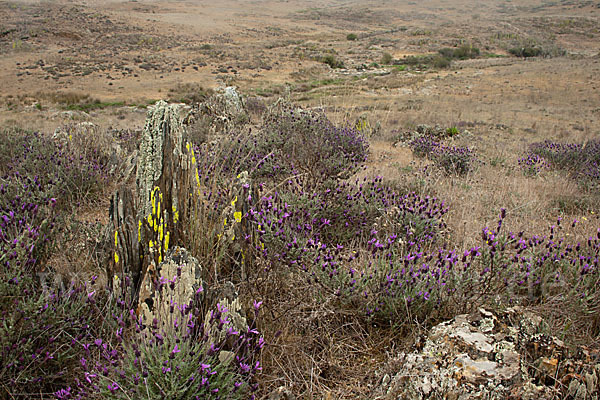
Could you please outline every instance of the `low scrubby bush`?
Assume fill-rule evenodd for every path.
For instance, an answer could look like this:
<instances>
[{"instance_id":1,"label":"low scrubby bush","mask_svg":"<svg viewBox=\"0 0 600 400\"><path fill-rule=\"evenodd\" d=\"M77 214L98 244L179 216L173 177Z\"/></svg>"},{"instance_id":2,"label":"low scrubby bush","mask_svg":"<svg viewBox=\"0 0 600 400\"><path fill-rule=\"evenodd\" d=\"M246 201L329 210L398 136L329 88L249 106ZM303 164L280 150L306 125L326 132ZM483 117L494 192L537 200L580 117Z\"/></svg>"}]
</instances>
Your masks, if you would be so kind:
<instances>
[{"instance_id":1,"label":"low scrubby bush","mask_svg":"<svg viewBox=\"0 0 600 400\"><path fill-rule=\"evenodd\" d=\"M526 58L533 57L557 57L564 56L567 54L565 50L549 42L535 38L519 38L517 37L506 46L507 51L513 56Z\"/></svg>"},{"instance_id":2,"label":"low scrubby bush","mask_svg":"<svg viewBox=\"0 0 600 400\"><path fill-rule=\"evenodd\" d=\"M288 104L282 104L272 108L265 116L263 126L257 140L256 147L260 149L259 154L274 154L269 160L269 167L265 170L280 171L285 174L298 175L304 175L313 181L322 181L330 179L343 179L348 177L365 163L368 153L368 141L359 131L351 127L339 127L335 125L321 112L296 108Z\"/></svg>"},{"instance_id":3,"label":"low scrubby bush","mask_svg":"<svg viewBox=\"0 0 600 400\"><path fill-rule=\"evenodd\" d=\"M543 170L549 168L549 164L544 158L537 154L530 153L525 156L519 159L518 163L520 167L523 171L525 175L530 176L536 176Z\"/></svg>"},{"instance_id":4,"label":"low scrubby bush","mask_svg":"<svg viewBox=\"0 0 600 400\"><path fill-rule=\"evenodd\" d=\"M503 209L496 228L483 228L482 233L481 257L471 263L479 273L479 278L474 277L469 280L477 287L476 294L483 301L500 300L505 304L542 304L546 302L553 302L571 313L570 318L584 323L595 332L600 331L600 322L596 316L590 315L590 310L595 310L600 304L600 294L597 289L600 278L599 262L600 254L600 229L584 243L573 243L567 235L561 233L563 224L560 218L548 230L546 234L526 235L523 231L516 234L510 232L504 233L502 227L505 214ZM576 219L571 225L575 227L578 222Z\"/></svg>"},{"instance_id":5,"label":"low scrubby bush","mask_svg":"<svg viewBox=\"0 0 600 400\"><path fill-rule=\"evenodd\" d=\"M102 191L108 178L106 167L107 156L101 153L101 148L86 148L78 143L71 143L78 138L72 134L65 136L65 140L55 139L46 134L26 132L20 135L10 146L13 150L11 159L7 165L7 172L5 179L24 182L37 181L46 193L46 198L56 198L58 202L58 207L62 209L89 199Z\"/></svg>"},{"instance_id":6,"label":"low scrubby bush","mask_svg":"<svg viewBox=\"0 0 600 400\"><path fill-rule=\"evenodd\" d=\"M451 61L447 58L442 56L434 56L431 62L433 67L436 68L442 69L447 68L451 65Z\"/></svg>"},{"instance_id":7,"label":"low scrubby bush","mask_svg":"<svg viewBox=\"0 0 600 400\"><path fill-rule=\"evenodd\" d=\"M74 140L72 135L66 138L66 144L42 134L23 132L11 132L0 148L1 157L5 163L2 169L4 173L0 180L0 260L5 274L23 272L34 272L37 266L42 264L47 260L60 237L60 228L73 205L83 201L90 201L103 190L108 177L100 151L69 143Z\"/></svg>"},{"instance_id":8,"label":"low scrubby bush","mask_svg":"<svg viewBox=\"0 0 600 400\"><path fill-rule=\"evenodd\" d=\"M261 249L265 249L269 252L276 248L276 258L287 257L289 252L285 249L300 249L308 243L318 243L334 248L338 245L371 248L379 248L379 239L389 235L394 235L400 239L417 243L431 243L438 239L445 226L442 217L447 211L444 203L435 198L421 197L413 193L401 194L381 182L382 178L378 177L371 180L351 183L343 182L331 187L305 188L301 191L285 190L262 198L255 208L248 210L251 221L256 227ZM294 251L294 255L303 253ZM294 262L303 262L300 258Z\"/></svg>"},{"instance_id":9,"label":"low scrubby bush","mask_svg":"<svg viewBox=\"0 0 600 400\"><path fill-rule=\"evenodd\" d=\"M456 48L443 48L437 51L440 55L450 60L454 59L465 60L479 57L480 53L480 49L471 45L466 44Z\"/></svg>"},{"instance_id":10,"label":"low scrubby bush","mask_svg":"<svg viewBox=\"0 0 600 400\"><path fill-rule=\"evenodd\" d=\"M600 305L600 294L598 290L600 249L600 231L583 243L571 243L567 235L561 235L561 220L549 228L546 235L505 232L503 228L506 212L502 209L496 227L482 229L481 244L465 250L429 247L399 240L392 236L383 242L382 251L352 255L346 262L346 267L325 259L322 272L316 279L331 285L342 298L365 307L368 315L383 322L402 323L409 320L429 321L453 316L460 312L468 312L482 305L494 303L498 306L527 305L539 305L550 302L569 312L569 318L577 320L597 334L600 330L600 320L594 312Z\"/></svg>"},{"instance_id":11,"label":"low scrubby bush","mask_svg":"<svg viewBox=\"0 0 600 400\"><path fill-rule=\"evenodd\" d=\"M322 112L296 108L289 104L277 104L265 113L262 128L254 134L224 137L217 143L196 147L196 160L210 160L200 165L200 178L207 181L215 177L215 169L220 169L224 174L226 183L242 171L248 171L252 180L269 185L278 184L284 179L290 179L315 183L348 178L365 164L368 154L368 141L361 132L352 127L342 127L334 125Z\"/></svg>"},{"instance_id":12,"label":"low scrubby bush","mask_svg":"<svg viewBox=\"0 0 600 400\"><path fill-rule=\"evenodd\" d=\"M111 303L101 290L95 291L92 287L75 284L64 290L50 288L46 291L36 283L31 274L21 274L10 279L4 274L0 279L0 397L13 398L51 398L52 394L68 386L75 386L83 365L82 361L86 354L84 344L94 339L111 333L116 325L104 317L111 314Z\"/></svg>"},{"instance_id":13,"label":"low scrubby bush","mask_svg":"<svg viewBox=\"0 0 600 400\"><path fill-rule=\"evenodd\" d=\"M400 63L421 68L431 66L442 69L450 67L453 60L464 60L476 58L480 57L480 50L477 48L470 45L463 45L457 48L443 48L438 50L438 54L432 55L408 56L402 59Z\"/></svg>"},{"instance_id":14,"label":"low scrubby bush","mask_svg":"<svg viewBox=\"0 0 600 400\"><path fill-rule=\"evenodd\" d=\"M391 64L393 60L393 56L390 53L384 52L381 58L380 63L383 65L387 65Z\"/></svg>"},{"instance_id":15,"label":"low scrubby bush","mask_svg":"<svg viewBox=\"0 0 600 400\"><path fill-rule=\"evenodd\" d=\"M431 137L425 135L416 138L409 144L415 156L423 158L427 157L434 162L435 165L449 174L465 175L469 172L473 170L477 159L473 150L467 147L457 146L447 146L433 140Z\"/></svg>"},{"instance_id":16,"label":"low scrubby bush","mask_svg":"<svg viewBox=\"0 0 600 400\"><path fill-rule=\"evenodd\" d=\"M594 190L600 187L600 140L592 140L582 144L566 143L560 143L549 141L539 142L531 144L525 155L519 160L519 164L527 174L533 175L537 174L540 170L549 168L566 171L581 185L586 188Z\"/></svg>"},{"instance_id":17,"label":"low scrubby bush","mask_svg":"<svg viewBox=\"0 0 600 400\"><path fill-rule=\"evenodd\" d=\"M171 298L161 299L162 291L169 286L173 292L179 283L176 276L171 278L162 277L153 284L158 301L171 302L171 313L162 320L145 321L132 310L123 305L112 317L117 326L111 341L103 337L91 338L83 344L87 356L81 358L80 379L83 384L74 391L80 395L110 399L146 398L151 399L177 398L194 399L243 399L254 398L252 392L256 390L255 375L262 369L258 358L264 342L255 327L236 328L226 307L220 304L207 312L202 287L197 288L194 297L187 304L178 304ZM254 310L256 320L260 303L255 303ZM63 392L61 398L72 398Z\"/></svg>"},{"instance_id":18,"label":"low scrubby bush","mask_svg":"<svg viewBox=\"0 0 600 400\"><path fill-rule=\"evenodd\" d=\"M320 62L321 62L328 65L334 69L341 68L345 67L343 61L339 60L335 55L331 54L326 54L328 55L325 55L320 58Z\"/></svg>"},{"instance_id":19,"label":"low scrubby bush","mask_svg":"<svg viewBox=\"0 0 600 400\"><path fill-rule=\"evenodd\" d=\"M440 146L434 153L433 159L435 164L449 174L465 175L469 172L473 170L476 160L476 156L471 148L459 146Z\"/></svg>"},{"instance_id":20,"label":"low scrubby bush","mask_svg":"<svg viewBox=\"0 0 600 400\"><path fill-rule=\"evenodd\" d=\"M421 56L410 56L404 57L401 61L402 64L405 64L414 67L416 67L420 68L425 67L430 64L433 57L425 55Z\"/></svg>"},{"instance_id":21,"label":"low scrubby bush","mask_svg":"<svg viewBox=\"0 0 600 400\"><path fill-rule=\"evenodd\" d=\"M517 47L511 48L509 49L509 53L517 57L521 57L525 58L534 57L540 56L542 53L542 49L537 47L531 47L527 46L529 47Z\"/></svg>"},{"instance_id":22,"label":"low scrubby bush","mask_svg":"<svg viewBox=\"0 0 600 400\"><path fill-rule=\"evenodd\" d=\"M5 276L15 276L22 272L35 272L36 266L47 260L58 237L57 226L57 216L54 209L55 198L49 198L39 182L35 178L27 184L20 181L6 181L0 184L0 267Z\"/></svg>"}]
</instances>

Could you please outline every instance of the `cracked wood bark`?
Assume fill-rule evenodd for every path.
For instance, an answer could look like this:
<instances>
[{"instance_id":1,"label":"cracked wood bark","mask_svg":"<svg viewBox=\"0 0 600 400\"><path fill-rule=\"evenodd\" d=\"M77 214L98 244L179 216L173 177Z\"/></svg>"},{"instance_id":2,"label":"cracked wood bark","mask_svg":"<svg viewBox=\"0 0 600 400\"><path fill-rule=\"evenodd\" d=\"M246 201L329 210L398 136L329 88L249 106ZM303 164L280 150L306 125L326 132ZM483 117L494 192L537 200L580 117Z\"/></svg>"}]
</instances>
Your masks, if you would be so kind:
<instances>
[{"instance_id":1,"label":"cracked wood bark","mask_svg":"<svg viewBox=\"0 0 600 400\"><path fill-rule=\"evenodd\" d=\"M160 247L164 242L164 236L168 232L170 247L182 244L181 239L184 232L184 225L176 220L185 220L189 212L191 192L195 186L194 177L195 169L192 164L192 149L186 148L187 133L183 122L189 110L186 106L178 104L170 105L161 100L149 109L141 142L137 163L135 196L127 187L121 187L111 199L110 218L111 224L109 233L114 236L114 255L107 264L107 272L110 285L115 274L120 274L120 285L128 290L132 300L136 302L141 281L150 263L159 261L156 252L159 235L155 226L148 225L147 221L153 210L152 193L160 193L161 199L160 215L155 216L164 223L164 231L160 238ZM166 246L159 251L166 255L167 250ZM148 245L152 241L153 247Z\"/></svg>"},{"instance_id":2,"label":"cracked wood bark","mask_svg":"<svg viewBox=\"0 0 600 400\"><path fill-rule=\"evenodd\" d=\"M159 187L163 197L163 204L170 207L164 209L167 213L167 229L175 235L174 239L179 239L180 234L176 233L173 220L174 214L172 207L176 207L177 211L186 213L187 209L187 204L193 176L193 169L191 163L191 150L186 149L187 134L183 121L189 111L189 108L179 104L170 105L161 100L148 114L140 147L140 158L136 177L139 211L139 219L149 216L152 209L151 192L155 187Z\"/></svg>"},{"instance_id":3,"label":"cracked wood bark","mask_svg":"<svg viewBox=\"0 0 600 400\"><path fill-rule=\"evenodd\" d=\"M114 253L110 253L110 260L106 263L107 267L107 276L109 285L115 290L119 290L125 299L129 295L131 299L135 301L137 291L143 270L144 259L143 254L143 250L138 240L138 224L135 207L134 198L131 190L125 187L121 187L117 191L111 198L109 212L110 226L109 236L114 237ZM112 287L115 280L122 282L118 287ZM128 283L126 277L131 277Z\"/></svg>"}]
</instances>

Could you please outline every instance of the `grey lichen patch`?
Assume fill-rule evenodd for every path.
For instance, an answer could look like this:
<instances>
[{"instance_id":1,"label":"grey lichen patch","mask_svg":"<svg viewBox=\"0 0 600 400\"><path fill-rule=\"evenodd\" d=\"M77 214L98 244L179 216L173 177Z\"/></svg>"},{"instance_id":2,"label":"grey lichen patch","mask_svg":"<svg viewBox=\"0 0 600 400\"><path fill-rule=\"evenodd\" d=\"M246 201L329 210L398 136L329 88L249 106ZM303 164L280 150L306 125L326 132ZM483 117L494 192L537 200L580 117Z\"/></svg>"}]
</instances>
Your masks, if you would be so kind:
<instances>
[{"instance_id":1,"label":"grey lichen patch","mask_svg":"<svg viewBox=\"0 0 600 400\"><path fill-rule=\"evenodd\" d=\"M501 340L501 341L495 343L494 345L494 349L493 351L496 356L496 360L499 361L502 359L502 354L509 351L514 352L515 350L515 346L514 342L510 342L505 340Z\"/></svg>"},{"instance_id":2,"label":"grey lichen patch","mask_svg":"<svg viewBox=\"0 0 600 400\"><path fill-rule=\"evenodd\" d=\"M204 289L201 277L202 268L198 261L185 249L176 246L168 252L165 260L155 269L152 264L142 283L140 294L140 301L139 312L145 324L151 324L156 319L160 327L167 331L174 328L172 317L178 314L171 312L172 308L188 306L197 295L201 295Z\"/></svg>"},{"instance_id":3,"label":"grey lichen patch","mask_svg":"<svg viewBox=\"0 0 600 400\"><path fill-rule=\"evenodd\" d=\"M229 114L235 116L240 114L245 113L245 109L242 96L240 95L235 87L225 87L222 91L222 95L224 100L225 106L225 111Z\"/></svg>"},{"instance_id":4,"label":"grey lichen patch","mask_svg":"<svg viewBox=\"0 0 600 400\"><path fill-rule=\"evenodd\" d=\"M218 319L211 318L211 313L209 312L205 319L205 330L208 334L210 343L223 343L228 336L228 330L232 330L239 332L247 330L248 326L241 304L237 297L232 300L226 297L218 301L217 310L222 313Z\"/></svg>"},{"instance_id":5,"label":"grey lichen patch","mask_svg":"<svg viewBox=\"0 0 600 400\"><path fill-rule=\"evenodd\" d=\"M209 142L217 140L220 135L226 134L247 123L249 118L242 96L235 87L226 87L217 89L213 95L198 105L195 117L196 123L200 125L196 129L202 132L200 136L205 140Z\"/></svg>"},{"instance_id":6,"label":"grey lichen patch","mask_svg":"<svg viewBox=\"0 0 600 400\"><path fill-rule=\"evenodd\" d=\"M568 398L585 400L598 399L600 391L599 385L600 365L596 363L593 353L584 347L571 354L559 339L538 332L543 320L531 312L515 307L494 315L483 308L470 315L459 315L452 320L438 325L432 329L422 350L411 353L400 353L390 365L401 367L390 374L393 378L384 379L372 398L377 399L467 399L482 398L493 400L513 398L522 400Z\"/></svg>"},{"instance_id":7,"label":"grey lichen patch","mask_svg":"<svg viewBox=\"0 0 600 400\"><path fill-rule=\"evenodd\" d=\"M432 328L424 347L420 352L400 355L402 368L393 378L378 399L425 399L432 398L465 399L475 398L504 399L510 394L510 386L516 381L520 381L520 368L522 359L509 342L499 339L506 337L506 332L501 332L495 322L495 316L481 308L476 315L460 315L452 320Z\"/></svg>"}]
</instances>

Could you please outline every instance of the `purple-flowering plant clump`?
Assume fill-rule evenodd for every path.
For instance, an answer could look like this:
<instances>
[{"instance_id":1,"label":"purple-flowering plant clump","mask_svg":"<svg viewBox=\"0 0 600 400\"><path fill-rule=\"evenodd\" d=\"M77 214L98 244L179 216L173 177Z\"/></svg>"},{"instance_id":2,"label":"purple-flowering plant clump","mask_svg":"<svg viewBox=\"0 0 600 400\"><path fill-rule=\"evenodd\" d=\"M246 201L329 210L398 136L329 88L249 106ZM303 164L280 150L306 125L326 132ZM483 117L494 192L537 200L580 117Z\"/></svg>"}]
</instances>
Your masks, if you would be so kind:
<instances>
[{"instance_id":1,"label":"purple-flowering plant clump","mask_svg":"<svg viewBox=\"0 0 600 400\"><path fill-rule=\"evenodd\" d=\"M17 149L8 165L7 175L12 179L31 179L35 177L48 193L48 197L57 198L59 207L69 207L73 204L83 201L102 190L108 178L105 166L105 162L96 151L86 155L78 153L69 142L65 143L40 133L27 133L11 144L12 149Z\"/></svg>"},{"instance_id":2,"label":"purple-flowering plant clump","mask_svg":"<svg viewBox=\"0 0 600 400\"><path fill-rule=\"evenodd\" d=\"M433 280L435 266L428 270L433 276L424 281L425 271L418 272L413 276L413 268L421 269L421 265L416 265L427 249L431 249L446 227L442 218L447 211L444 203L434 198L418 196L414 193L400 194L384 183L381 177L332 184L320 185L310 191L301 189L293 182L281 187L281 191L263 194L257 204L244 215L255 229L254 235L247 235L246 240L254 245L257 255L271 267L284 266L305 272L306 277L319 288L361 307L371 317L389 317L403 313L406 300L414 305L414 311L423 305L423 310L431 304L427 300L441 296L442 291L447 289L439 277ZM401 286L385 287L391 282L386 278L391 274L409 280ZM398 260L400 253L415 265L406 265ZM438 274L444 266L440 264Z\"/></svg>"},{"instance_id":3,"label":"purple-flowering plant clump","mask_svg":"<svg viewBox=\"0 0 600 400\"><path fill-rule=\"evenodd\" d=\"M88 353L81 363L82 368L77 389L80 395L116 399L145 398L155 399L174 398L197 399L243 399L254 398L252 393L257 387L253 377L262 370L259 357L264 341L253 324L241 327L234 323L228 309L220 303L205 315L203 289L199 288L189 303L179 304L169 295L170 299L161 294L168 286L174 294L178 278L167 279L161 277L152 284L161 301L167 301L170 306L170 315L156 315L153 321L146 321L133 310L127 310L127 302L121 302L121 310L112 315L117 327L113 343L108 343L100 337L84 343ZM255 303L253 321L257 320L260 303Z\"/></svg>"},{"instance_id":4,"label":"purple-flowering plant clump","mask_svg":"<svg viewBox=\"0 0 600 400\"><path fill-rule=\"evenodd\" d=\"M432 137L425 135L419 136L410 142L409 145L412 150L414 155L421 158L431 157L441 145L439 142L435 141Z\"/></svg>"},{"instance_id":5,"label":"purple-flowering plant clump","mask_svg":"<svg viewBox=\"0 0 600 400\"><path fill-rule=\"evenodd\" d=\"M348 127L338 127L328 120L323 113L295 108L286 104L273 107L266 116L260 130L243 136L227 135L217 143L208 143L195 147L196 159L200 161L199 167L200 179L212 180L217 169L225 178L234 177L242 171L248 171L252 179L268 184L279 184L281 180L292 177L300 182L315 184L330 180L334 181L347 178L363 166L368 154L368 141L358 130Z\"/></svg>"},{"instance_id":6,"label":"purple-flowering plant clump","mask_svg":"<svg viewBox=\"0 0 600 400\"><path fill-rule=\"evenodd\" d=\"M437 317L435 311L441 311L441 315L447 314L449 308L454 312L464 312L492 301L507 305L522 304L540 304L550 300L568 308L583 321L587 319L593 329L600 330L600 322L592 311L600 307L600 294L598 290L600 249L600 229L584 243L571 243L561 233L561 220L549 228L546 235L526 235L523 231L517 234L503 232L503 223L507 211L502 210L496 227L481 229L482 244L468 249L427 248L415 243L399 246L394 236L382 243L381 250L361 259L360 255L348 258L346 264L351 268L342 268L340 261L335 266L327 265L324 271L331 276L334 267L340 295L366 305L368 315L389 320L396 320L410 316L423 320ZM326 278L327 274L322 274L320 279ZM357 258L360 262L351 264Z\"/></svg>"},{"instance_id":7,"label":"purple-flowering plant clump","mask_svg":"<svg viewBox=\"0 0 600 400\"><path fill-rule=\"evenodd\" d=\"M116 325L105 319L105 313L110 313L111 303L103 291L95 289L89 285L72 284L68 289L40 291L31 276L24 274L8 280L4 275L0 281L0 397L5 398L25 399L42 397L50 399L55 392L65 389L63 396L77 386L76 376L81 372L80 358L87 356L82 344L113 330Z\"/></svg>"},{"instance_id":8,"label":"purple-flowering plant clump","mask_svg":"<svg viewBox=\"0 0 600 400\"><path fill-rule=\"evenodd\" d=\"M226 221L222 215L224 208L229 206L234 199L231 194L232 182L246 170L254 185L244 189L244 203L249 205L258 202L260 191L293 192L292 196L306 196L320 185L335 186L344 178L349 176L365 163L368 151L368 142L356 129L336 127L321 113L296 109L288 105L280 105L271 109L260 131L243 135L226 135L217 142L192 145L196 162L202 210L203 226L210 234L203 236L214 238L200 241L203 248L213 247L220 238L220 231ZM328 219L325 211L321 211L322 217Z\"/></svg>"},{"instance_id":9,"label":"purple-flowering plant clump","mask_svg":"<svg viewBox=\"0 0 600 400\"><path fill-rule=\"evenodd\" d=\"M281 170L287 174L304 174L309 181L322 182L328 179L342 179L347 178L365 163L368 153L368 141L356 128L336 126L321 112L296 108L289 104L277 104L265 115L261 134L261 147L265 148L264 153L271 152L275 154L274 162L281 163Z\"/></svg>"},{"instance_id":10,"label":"purple-flowering plant clump","mask_svg":"<svg viewBox=\"0 0 600 400\"><path fill-rule=\"evenodd\" d=\"M43 262L48 256L59 235L59 219L64 218L61 212L72 206L73 202L82 201L102 189L107 177L103 164L97 159L76 155L69 146L42 134L33 133L11 132L0 148L0 156L5 163L1 169L4 174L0 179L0 260L0 264L5 269L33 271L35 265Z\"/></svg>"},{"instance_id":11,"label":"purple-flowering plant clump","mask_svg":"<svg viewBox=\"0 0 600 400\"><path fill-rule=\"evenodd\" d=\"M581 184L589 188L598 188L600 184L600 138L583 143L561 143L548 141L534 143L530 145L526 154L522 160L530 160L540 159L544 160L548 168L558 169L566 171ZM524 168L529 168L528 163L524 162Z\"/></svg>"},{"instance_id":12,"label":"purple-flowering plant clump","mask_svg":"<svg viewBox=\"0 0 600 400\"><path fill-rule=\"evenodd\" d=\"M375 255L362 260L362 267L358 265L350 270L350 279L342 289L350 298L364 302L367 316L388 321L403 321L410 316L421 321L438 318L444 314L437 314L436 310L444 312L456 291L456 275L454 269L460 260L456 251L442 248L427 250L413 241L403 246L398 246L393 236L386 240L385 247Z\"/></svg>"},{"instance_id":13,"label":"purple-flowering plant clump","mask_svg":"<svg viewBox=\"0 0 600 400\"><path fill-rule=\"evenodd\" d=\"M439 168L449 174L465 175L473 169L477 158L474 151L468 147L458 146L448 146L435 141L432 137L425 135L416 138L409 143L414 155L421 158L429 158Z\"/></svg>"},{"instance_id":14,"label":"purple-flowering plant clump","mask_svg":"<svg viewBox=\"0 0 600 400\"><path fill-rule=\"evenodd\" d=\"M468 147L458 146L448 146L442 145L435 149L432 157L435 164L449 174L465 175L473 169L477 159L473 150Z\"/></svg>"},{"instance_id":15,"label":"purple-flowering plant clump","mask_svg":"<svg viewBox=\"0 0 600 400\"><path fill-rule=\"evenodd\" d=\"M463 275L460 280L472 291L468 295L473 303L488 301L492 299L499 300L507 304L538 304L551 299L571 308L584 319L589 317L589 311L600 305L600 297L598 291L598 283L600 278L598 266L600 255L600 228L595 236L591 237L584 243L572 243L561 233L562 220L558 219L556 224L551 226L545 235L526 235L523 231L517 234L510 232L504 234L502 227L506 213L503 209L496 227L482 229L482 244L477 250L480 255L472 260L467 251L463 257ZM576 220L571 225L576 226Z\"/></svg>"},{"instance_id":16,"label":"purple-flowering plant clump","mask_svg":"<svg viewBox=\"0 0 600 400\"><path fill-rule=\"evenodd\" d=\"M101 184L106 182L106 174L101 160L92 149L85 155L69 143L40 133L8 132L0 147L0 243L0 397L14 398L49 397L64 384L74 386L73 376L79 367L76 361L82 352L76 343L102 334L102 327L112 330L103 317L108 305L101 293L89 295L87 286L73 285L68 289L54 290L40 285L39 272L52 277L52 272L45 264L64 232L67 211L77 202L87 200L89 195L103 190ZM63 396L67 396L71 389L64 389Z\"/></svg>"},{"instance_id":17,"label":"purple-flowering plant clump","mask_svg":"<svg viewBox=\"0 0 600 400\"><path fill-rule=\"evenodd\" d=\"M521 169L524 171L525 175L532 176L536 176L542 171L549 168L549 163L541 156L537 154L533 153L528 153L517 161Z\"/></svg>"},{"instance_id":18,"label":"purple-flowering plant clump","mask_svg":"<svg viewBox=\"0 0 600 400\"><path fill-rule=\"evenodd\" d=\"M47 199L42 187L38 180L36 176L34 179L20 180L4 180L0 185L0 270L5 277L11 278L22 273L30 273L35 272L36 264L43 262L48 258L56 237L55 227L56 217L54 206L56 199L52 198Z\"/></svg>"},{"instance_id":19,"label":"purple-flowering plant clump","mask_svg":"<svg viewBox=\"0 0 600 400\"><path fill-rule=\"evenodd\" d=\"M256 245L257 250L272 261L305 266L311 263L320 263L321 259L313 250L336 249L347 247L357 248L363 246L373 249L380 248L380 242L391 235L403 240L418 243L433 243L444 229L445 225L442 218L447 211L444 203L434 198L419 196L413 193L403 195L382 183L382 178L378 177L371 180L338 183L330 187L322 186L309 191L291 189L262 196L255 207L250 208L247 216L256 230L255 235L258 239Z\"/></svg>"},{"instance_id":20,"label":"purple-flowering plant clump","mask_svg":"<svg viewBox=\"0 0 600 400\"><path fill-rule=\"evenodd\" d=\"M598 294L600 246L600 232L585 243L568 243L565 237L560 237L561 221L549 228L548 234L527 236L523 233L504 233L502 225L507 212L503 209L496 227L482 229L482 244L465 250L430 246L386 231L384 236L374 228L368 241L359 245L334 245L300 235L300 230L290 231L283 229L274 232L261 224L261 246L264 255L302 268L309 274L309 279L322 289L338 296L341 301L360 306L368 316L379 320L398 323L408 317L422 321L438 318L453 312L463 312L493 301L505 304L540 304L550 298L572 308L574 313L589 319L590 311L600 306L600 298ZM276 246L271 236L294 239Z\"/></svg>"},{"instance_id":21,"label":"purple-flowering plant clump","mask_svg":"<svg viewBox=\"0 0 600 400\"><path fill-rule=\"evenodd\" d=\"M594 161L582 167L579 173L580 182L586 187L592 190L600 190L600 161Z\"/></svg>"},{"instance_id":22,"label":"purple-flowering plant clump","mask_svg":"<svg viewBox=\"0 0 600 400\"><path fill-rule=\"evenodd\" d=\"M120 397L131 398L131 393L139 389L139 397L147 398L149 391L157 397L180 397L182 393L194 393L190 398L251 398L256 386L254 375L262 369L257 357L264 343L253 323L243 329L235 328L221 305L206 317L206 310L198 301L177 305L172 330L167 332L152 324L140 324L141 320L126 307L129 302L109 296L104 289L89 292L85 286L73 286L66 291L46 291L36 280L35 273L42 268L61 231L57 218L77 201L88 200L89 194L101 189L106 176L103 160L94 158L95 151L79 153L70 143L71 137L60 140L39 134L28 134L11 138L10 155L2 149L2 179L0 183L0 243L2 267L0 271L0 398L29 398L40 396L45 398ZM223 336L215 336L211 326L224 327ZM224 194L217 192L213 199L219 199Z\"/></svg>"},{"instance_id":23,"label":"purple-flowering plant clump","mask_svg":"<svg viewBox=\"0 0 600 400\"><path fill-rule=\"evenodd\" d=\"M587 164L590 162L597 161L600 156L600 141L591 141L585 144L552 142L547 140L531 144L528 149L530 153L537 154L543 157L555 168L571 170L575 170L579 166Z\"/></svg>"}]
</instances>

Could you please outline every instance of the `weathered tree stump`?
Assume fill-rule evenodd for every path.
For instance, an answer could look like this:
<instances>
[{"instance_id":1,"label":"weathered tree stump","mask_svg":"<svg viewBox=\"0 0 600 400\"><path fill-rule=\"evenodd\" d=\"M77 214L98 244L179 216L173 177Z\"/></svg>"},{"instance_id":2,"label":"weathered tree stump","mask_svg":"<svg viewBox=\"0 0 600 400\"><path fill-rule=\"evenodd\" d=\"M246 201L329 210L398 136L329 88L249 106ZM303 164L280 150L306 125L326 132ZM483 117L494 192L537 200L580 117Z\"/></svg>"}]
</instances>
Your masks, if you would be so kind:
<instances>
[{"instance_id":1,"label":"weathered tree stump","mask_svg":"<svg viewBox=\"0 0 600 400\"><path fill-rule=\"evenodd\" d=\"M176 222L183 217L187 209L188 198L194 183L193 150L187 142L187 133L183 121L189 111L189 107L179 104L170 105L160 100L148 114L141 143L136 180L138 199L139 219L145 218L152 213L154 207L152 194L157 187L161 192L163 209L166 227L171 234L171 241L176 242L180 235L175 227Z\"/></svg>"},{"instance_id":2,"label":"weathered tree stump","mask_svg":"<svg viewBox=\"0 0 600 400\"><path fill-rule=\"evenodd\" d=\"M110 217L110 235L114 235L114 252L107 266L107 275L115 290L119 288L134 308L151 294L152 279L160 276L160 269L170 249L175 246L197 251L193 243L184 243L192 236L203 236L207 234L204 227L195 225L191 222L197 220L199 211L206 208L193 147L188 141L188 133L184 122L189 116L190 109L182 104L170 104L160 101L149 109L141 141L137 160L135 192L124 186L117 191L111 200ZM230 256L216 264L212 282L217 282L217 268L235 270L245 279L244 260L249 251L244 239L252 230L241 220L248 207L249 197L252 193L247 172L243 172L233 180L229 193L231 204L223 212L218 246ZM148 292L140 297L140 289Z\"/></svg>"},{"instance_id":3,"label":"weathered tree stump","mask_svg":"<svg viewBox=\"0 0 600 400\"><path fill-rule=\"evenodd\" d=\"M112 198L110 211L111 229L110 234L114 236L114 254L107 267L109 282L117 275L121 287L127 288L133 303L137 302L140 284L150 264L160 265L170 246L179 244L184 230L179 221L185 218L189 205L191 192L194 186L193 149L186 143L187 135L183 121L189 109L181 104L170 105L161 100L149 109L140 147L137 163L135 195L129 188L121 187Z\"/></svg>"}]
</instances>

